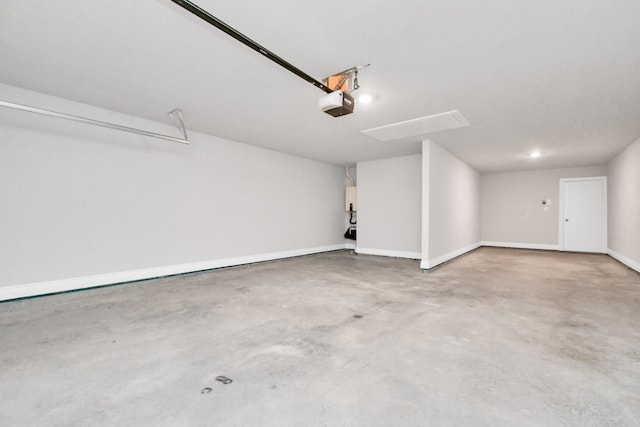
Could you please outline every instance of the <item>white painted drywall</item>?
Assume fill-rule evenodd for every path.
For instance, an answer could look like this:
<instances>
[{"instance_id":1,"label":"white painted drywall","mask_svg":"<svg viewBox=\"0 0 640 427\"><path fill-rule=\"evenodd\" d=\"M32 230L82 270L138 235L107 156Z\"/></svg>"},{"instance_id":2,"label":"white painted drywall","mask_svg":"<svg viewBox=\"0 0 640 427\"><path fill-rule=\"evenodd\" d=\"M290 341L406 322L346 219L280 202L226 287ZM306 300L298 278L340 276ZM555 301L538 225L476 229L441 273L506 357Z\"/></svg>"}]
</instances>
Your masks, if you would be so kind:
<instances>
[{"instance_id":1,"label":"white painted drywall","mask_svg":"<svg viewBox=\"0 0 640 427\"><path fill-rule=\"evenodd\" d=\"M423 236L423 255L422 268L430 268L478 246L480 239L480 224L479 220L480 204L480 181L479 174L471 167L435 143L424 140L423 145L424 166L428 165L428 170L423 170L423 199L428 200L428 205L423 204L422 220L423 224L423 230L427 229Z\"/></svg>"},{"instance_id":2,"label":"white painted drywall","mask_svg":"<svg viewBox=\"0 0 640 427\"><path fill-rule=\"evenodd\" d=\"M340 245L344 245L344 168L299 158L191 131L191 146L9 110L1 109L0 118L0 287L235 257ZM0 84L0 99L17 102L147 129L156 132L179 134L175 127L112 112ZM162 106L159 115L174 106ZM185 121L189 124L189 112L185 110Z\"/></svg>"},{"instance_id":3,"label":"white painted drywall","mask_svg":"<svg viewBox=\"0 0 640 427\"><path fill-rule=\"evenodd\" d=\"M358 189L358 211L357 252L362 253L416 258L420 258L421 248L421 172L422 166L421 155L408 156L374 161L358 162L357 167Z\"/></svg>"},{"instance_id":4,"label":"white painted drywall","mask_svg":"<svg viewBox=\"0 0 640 427\"><path fill-rule=\"evenodd\" d=\"M421 165L422 163L421 179L422 183L421 188L422 195L421 208L421 268L425 269L429 268L429 235L430 237L429 220L430 216L429 214L430 202L429 198L430 194L430 160L432 143L428 140L422 141L422 152Z\"/></svg>"},{"instance_id":5,"label":"white painted drywall","mask_svg":"<svg viewBox=\"0 0 640 427\"><path fill-rule=\"evenodd\" d=\"M608 247L615 255L627 264L640 271L640 139L638 139L608 164Z\"/></svg>"},{"instance_id":6,"label":"white painted drywall","mask_svg":"<svg viewBox=\"0 0 640 427\"><path fill-rule=\"evenodd\" d=\"M482 241L491 244L509 244L516 247L529 247L545 249L557 249L558 242L559 182L561 178L600 176L606 176L606 166L597 166L487 174L481 175L481 192L482 196L481 219ZM546 210L542 203L542 199L551 201Z\"/></svg>"}]
</instances>

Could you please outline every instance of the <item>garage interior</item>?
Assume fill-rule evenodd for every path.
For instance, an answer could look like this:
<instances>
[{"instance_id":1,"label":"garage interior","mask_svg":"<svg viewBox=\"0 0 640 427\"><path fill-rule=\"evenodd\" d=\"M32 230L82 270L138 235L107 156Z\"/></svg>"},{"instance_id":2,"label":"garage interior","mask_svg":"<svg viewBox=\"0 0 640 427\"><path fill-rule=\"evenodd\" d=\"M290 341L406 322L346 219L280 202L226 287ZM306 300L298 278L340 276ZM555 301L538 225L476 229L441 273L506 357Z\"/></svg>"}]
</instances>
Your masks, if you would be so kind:
<instances>
[{"instance_id":1,"label":"garage interior","mask_svg":"<svg viewBox=\"0 0 640 427\"><path fill-rule=\"evenodd\" d=\"M0 4L0 225L0 425L375 426L462 425L477 426L638 426L640 422L640 79L640 4L633 2L572 1L547 5L501 0L486 2L326 2L314 5L298 2L141 1L9 0ZM259 45L253 50L186 9L194 3ZM353 112L332 104L337 93L343 103L353 99Z\"/></svg>"}]
</instances>

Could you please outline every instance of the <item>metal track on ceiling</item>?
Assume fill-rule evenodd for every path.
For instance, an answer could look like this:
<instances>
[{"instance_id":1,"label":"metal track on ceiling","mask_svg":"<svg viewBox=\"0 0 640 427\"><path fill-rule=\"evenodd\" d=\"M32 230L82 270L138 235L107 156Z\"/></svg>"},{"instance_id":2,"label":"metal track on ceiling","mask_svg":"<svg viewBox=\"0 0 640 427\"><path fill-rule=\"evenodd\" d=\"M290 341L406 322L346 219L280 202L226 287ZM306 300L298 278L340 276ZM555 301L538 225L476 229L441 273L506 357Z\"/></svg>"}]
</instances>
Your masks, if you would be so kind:
<instances>
[{"instance_id":1,"label":"metal track on ceiling","mask_svg":"<svg viewBox=\"0 0 640 427\"><path fill-rule=\"evenodd\" d=\"M230 26L213 15L192 2L187 0L171 0L171 1L232 37L252 49L289 71L327 93L334 91L329 87L293 65L271 51Z\"/></svg>"}]
</instances>

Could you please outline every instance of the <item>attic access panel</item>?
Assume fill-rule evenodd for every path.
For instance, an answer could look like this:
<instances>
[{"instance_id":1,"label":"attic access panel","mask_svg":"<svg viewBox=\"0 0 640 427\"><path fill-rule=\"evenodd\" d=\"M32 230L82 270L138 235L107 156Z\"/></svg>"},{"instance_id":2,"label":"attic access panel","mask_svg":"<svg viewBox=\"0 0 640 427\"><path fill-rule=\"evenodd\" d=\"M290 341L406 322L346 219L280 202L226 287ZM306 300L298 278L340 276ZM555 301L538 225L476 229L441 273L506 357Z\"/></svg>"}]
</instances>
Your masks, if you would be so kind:
<instances>
[{"instance_id":1,"label":"attic access panel","mask_svg":"<svg viewBox=\"0 0 640 427\"><path fill-rule=\"evenodd\" d=\"M381 141L389 141L424 135L441 131L469 126L469 123L458 109L450 111L400 122L364 130L360 131L364 134Z\"/></svg>"}]
</instances>

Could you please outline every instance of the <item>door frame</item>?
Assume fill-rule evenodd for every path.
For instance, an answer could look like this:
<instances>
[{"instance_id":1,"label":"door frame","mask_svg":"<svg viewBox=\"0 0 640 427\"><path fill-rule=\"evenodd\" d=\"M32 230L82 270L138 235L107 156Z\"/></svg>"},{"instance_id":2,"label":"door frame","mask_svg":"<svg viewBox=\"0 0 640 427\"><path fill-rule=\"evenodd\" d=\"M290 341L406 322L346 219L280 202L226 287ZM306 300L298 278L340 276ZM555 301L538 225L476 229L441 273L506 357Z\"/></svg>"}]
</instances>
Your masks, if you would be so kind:
<instances>
[{"instance_id":1,"label":"door frame","mask_svg":"<svg viewBox=\"0 0 640 427\"><path fill-rule=\"evenodd\" d=\"M602 253L607 253L608 249L608 224L607 213L608 209L607 194L607 176L595 176L593 177L565 178L560 178L559 189L559 205L558 230L559 234L558 238L559 248L560 251L566 251L564 239L565 225L564 216L565 188L564 184L569 182L600 181L603 185L603 222L602 226L603 230L603 242Z\"/></svg>"}]
</instances>

